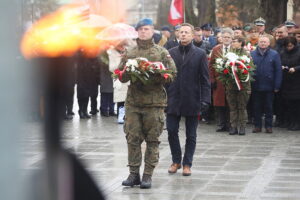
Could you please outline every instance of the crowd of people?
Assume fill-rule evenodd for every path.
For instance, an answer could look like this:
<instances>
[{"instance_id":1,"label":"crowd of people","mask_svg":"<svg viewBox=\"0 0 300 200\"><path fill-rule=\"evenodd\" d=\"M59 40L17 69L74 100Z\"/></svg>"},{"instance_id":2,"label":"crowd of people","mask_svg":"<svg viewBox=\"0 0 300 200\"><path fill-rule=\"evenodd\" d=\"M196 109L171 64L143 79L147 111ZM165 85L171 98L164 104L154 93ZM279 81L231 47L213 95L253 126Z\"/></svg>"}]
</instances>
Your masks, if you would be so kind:
<instances>
[{"instance_id":1,"label":"crowd of people","mask_svg":"<svg viewBox=\"0 0 300 200\"><path fill-rule=\"evenodd\" d=\"M76 83L80 119L88 119L99 112L103 117L118 116L117 122L124 125L128 147L128 163L130 175L122 184L126 186L140 185L141 188L150 188L153 171L158 162L159 156L158 148L159 144L159 137L163 130L165 116L172 159L172 163L168 171L171 175L183 166L183 176L191 176L191 167L196 145L197 127L200 119L208 124L214 119L217 123L216 132L227 132L231 135L246 135L246 124L253 124L253 133L261 133L264 126L266 133L272 133L275 126L293 131L300 130L300 30L294 22L289 20L276 27L269 33L265 32L266 22L261 16L253 22L242 26L214 28L209 23L199 27L186 23L175 26L173 31L167 26L162 27L162 31L155 31L152 19L143 19L135 26L139 36L135 41L127 40L122 40L116 45L111 47L94 58L86 58L80 55L76 55L76 61L69 71L70 78L66 79L65 95L65 102L62 112L64 119L71 120L74 114L73 109L74 90ZM125 74L115 81L111 76L117 68L124 71L124 65L128 59L133 59L139 57L147 58L151 62L162 62L168 69L172 69L177 76L171 84L161 77L155 78L152 84L145 85L138 81L134 82ZM234 52L247 58L256 66L253 76L249 75L246 81L224 84L215 68L219 58L223 59L230 52ZM185 117L186 135L186 144L183 159L178 136L179 124L181 117ZM142 180L140 180L140 169L142 156L141 147L143 140L147 143L145 155L145 168ZM100 85L100 107L97 102ZM90 112L87 111L90 100ZM276 121L272 122L275 115Z\"/></svg>"}]
</instances>

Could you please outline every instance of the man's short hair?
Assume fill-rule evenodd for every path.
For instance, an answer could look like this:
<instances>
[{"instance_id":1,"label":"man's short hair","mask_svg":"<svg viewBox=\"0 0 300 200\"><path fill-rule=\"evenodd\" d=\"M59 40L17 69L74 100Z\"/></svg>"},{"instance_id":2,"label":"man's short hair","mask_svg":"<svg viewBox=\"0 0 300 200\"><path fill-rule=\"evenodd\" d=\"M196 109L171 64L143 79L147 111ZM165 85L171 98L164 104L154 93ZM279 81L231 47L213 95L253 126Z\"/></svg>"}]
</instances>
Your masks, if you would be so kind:
<instances>
[{"instance_id":1,"label":"man's short hair","mask_svg":"<svg viewBox=\"0 0 300 200\"><path fill-rule=\"evenodd\" d=\"M270 36L265 34L261 34L263 35L259 35L259 39L264 38L268 38L269 42L271 42Z\"/></svg>"},{"instance_id":2,"label":"man's short hair","mask_svg":"<svg viewBox=\"0 0 300 200\"><path fill-rule=\"evenodd\" d=\"M180 27L186 26L190 27L193 33L195 29L194 26L188 23L184 23L180 25L182 26Z\"/></svg>"},{"instance_id":3,"label":"man's short hair","mask_svg":"<svg viewBox=\"0 0 300 200\"><path fill-rule=\"evenodd\" d=\"M233 40L237 40L240 44L241 42L241 47L244 47L245 45L245 38L240 36L234 36Z\"/></svg>"},{"instance_id":4,"label":"man's short hair","mask_svg":"<svg viewBox=\"0 0 300 200\"><path fill-rule=\"evenodd\" d=\"M194 31L202 31L200 27L196 27L195 26Z\"/></svg>"},{"instance_id":5,"label":"man's short hair","mask_svg":"<svg viewBox=\"0 0 300 200\"><path fill-rule=\"evenodd\" d=\"M234 34L233 30L231 28L225 27L227 28L223 28L221 32L223 34L228 33L233 36Z\"/></svg>"}]
</instances>

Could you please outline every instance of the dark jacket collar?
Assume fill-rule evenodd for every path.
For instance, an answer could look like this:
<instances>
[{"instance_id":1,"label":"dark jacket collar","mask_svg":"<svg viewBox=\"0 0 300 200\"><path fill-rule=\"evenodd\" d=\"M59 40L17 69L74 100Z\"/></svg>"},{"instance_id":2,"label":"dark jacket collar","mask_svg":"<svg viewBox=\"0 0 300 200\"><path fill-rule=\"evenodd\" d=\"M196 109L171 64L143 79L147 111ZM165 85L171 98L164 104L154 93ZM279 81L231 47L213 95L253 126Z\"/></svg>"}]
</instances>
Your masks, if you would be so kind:
<instances>
[{"instance_id":1,"label":"dark jacket collar","mask_svg":"<svg viewBox=\"0 0 300 200\"><path fill-rule=\"evenodd\" d=\"M192 43L192 42L187 45L185 45L185 46L181 44L181 41L179 44L179 50L181 54L185 53L186 54L189 52L193 44Z\"/></svg>"},{"instance_id":2,"label":"dark jacket collar","mask_svg":"<svg viewBox=\"0 0 300 200\"><path fill-rule=\"evenodd\" d=\"M202 40L199 42L197 42L193 40L192 42L195 46L199 47L205 42Z\"/></svg>"},{"instance_id":3,"label":"dark jacket collar","mask_svg":"<svg viewBox=\"0 0 300 200\"><path fill-rule=\"evenodd\" d=\"M153 40L154 39L144 40L137 39L137 42L138 48L145 49L149 49L149 48L154 46L155 44Z\"/></svg>"},{"instance_id":4,"label":"dark jacket collar","mask_svg":"<svg viewBox=\"0 0 300 200\"><path fill-rule=\"evenodd\" d=\"M267 55L270 50L270 47L268 47L265 51L261 51L263 50L259 47L257 47L256 51L258 52L256 53L262 56Z\"/></svg>"}]
</instances>

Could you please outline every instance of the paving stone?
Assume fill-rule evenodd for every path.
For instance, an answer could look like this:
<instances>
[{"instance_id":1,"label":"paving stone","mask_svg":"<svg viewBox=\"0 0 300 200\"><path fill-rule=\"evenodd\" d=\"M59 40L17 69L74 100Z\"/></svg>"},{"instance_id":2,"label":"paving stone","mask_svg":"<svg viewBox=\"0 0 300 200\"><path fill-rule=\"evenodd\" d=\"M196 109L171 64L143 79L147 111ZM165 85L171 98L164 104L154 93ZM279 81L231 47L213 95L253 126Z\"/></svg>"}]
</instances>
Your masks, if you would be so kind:
<instances>
[{"instance_id":1,"label":"paving stone","mask_svg":"<svg viewBox=\"0 0 300 200\"><path fill-rule=\"evenodd\" d=\"M160 155L160 161L154 172L152 188L148 190L142 190L138 187L122 187L121 182L128 177L127 156L127 145L122 125L116 124L116 118L111 117L107 118L96 115L90 120L80 120L76 114L74 119L65 123L63 129L62 141L65 147L76 154L109 200L171 200L175 199L182 200L294 200L300 199L300 144L300 132L288 132L283 129L274 128L274 134L253 134L249 131L253 128L248 125L246 137L230 136L226 133L216 133L214 124L209 125L200 123L198 130L197 145L192 170L192 176L188 177L182 176L182 168L175 174L169 175L167 170L171 163L171 158L166 129L161 136ZM26 123L24 127L24 138L21 144L22 149L24 174L28 175L33 174L43 166L44 149L43 144L42 126L38 123ZM181 145L185 142L184 121L181 122L180 135ZM144 142L142 148L143 153L146 146ZM144 162L142 162L141 175L143 171ZM184 152L184 144L181 148Z\"/></svg>"}]
</instances>

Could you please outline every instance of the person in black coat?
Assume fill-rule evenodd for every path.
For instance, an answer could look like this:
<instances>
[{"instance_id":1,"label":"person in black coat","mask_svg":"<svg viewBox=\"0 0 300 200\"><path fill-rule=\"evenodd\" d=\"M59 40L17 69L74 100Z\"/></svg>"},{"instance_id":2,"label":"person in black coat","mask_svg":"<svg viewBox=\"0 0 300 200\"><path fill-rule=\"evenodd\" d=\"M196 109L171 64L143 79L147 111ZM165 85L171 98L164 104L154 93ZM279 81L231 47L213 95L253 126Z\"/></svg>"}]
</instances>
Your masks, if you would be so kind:
<instances>
[{"instance_id":1,"label":"person in black coat","mask_svg":"<svg viewBox=\"0 0 300 200\"><path fill-rule=\"evenodd\" d=\"M171 49L178 46L179 44L179 36L178 32L179 34L180 25L178 25L174 27L174 32L175 38L170 40L167 42L166 43L164 46L167 50Z\"/></svg>"},{"instance_id":2,"label":"person in black coat","mask_svg":"<svg viewBox=\"0 0 300 200\"><path fill-rule=\"evenodd\" d=\"M287 127L288 129L293 131L300 130L300 48L297 44L297 41L295 37L288 36L284 42L284 50L281 54L281 57L283 69L283 79L281 92L284 99L285 104L283 106L287 109L284 109L284 115L285 123L284 127Z\"/></svg>"},{"instance_id":3,"label":"person in black coat","mask_svg":"<svg viewBox=\"0 0 300 200\"><path fill-rule=\"evenodd\" d=\"M99 74L98 76L99 70L96 69L99 68L99 63L97 58L87 58L82 55L78 55L77 70L77 94L79 109L79 115L81 119L90 118L91 118L87 111L88 104L89 98L94 96L99 93L98 92ZM96 106L95 109L97 108Z\"/></svg>"},{"instance_id":4,"label":"person in black coat","mask_svg":"<svg viewBox=\"0 0 300 200\"><path fill-rule=\"evenodd\" d=\"M173 163L168 170L169 173L175 173L183 164L183 175L188 176L192 174L190 169L192 165L193 155L195 151L197 134L196 133L198 122L198 116L202 110L202 112L207 110L211 101L211 91L209 77L208 66L206 54L202 49L196 47L192 44L194 27L191 24L183 23L179 31L180 37L180 46L170 49L170 56L174 59L178 73L176 79L167 87L168 103L166 111L167 113L167 121L168 138L172 155L172 159ZM179 123L182 116L185 116L186 134L186 140L184 157L182 158L181 149L178 136Z\"/></svg>"}]
</instances>

